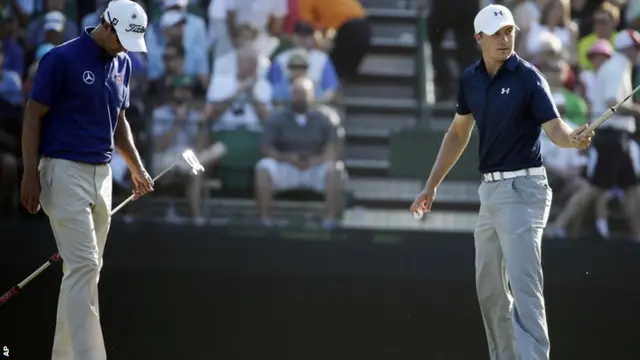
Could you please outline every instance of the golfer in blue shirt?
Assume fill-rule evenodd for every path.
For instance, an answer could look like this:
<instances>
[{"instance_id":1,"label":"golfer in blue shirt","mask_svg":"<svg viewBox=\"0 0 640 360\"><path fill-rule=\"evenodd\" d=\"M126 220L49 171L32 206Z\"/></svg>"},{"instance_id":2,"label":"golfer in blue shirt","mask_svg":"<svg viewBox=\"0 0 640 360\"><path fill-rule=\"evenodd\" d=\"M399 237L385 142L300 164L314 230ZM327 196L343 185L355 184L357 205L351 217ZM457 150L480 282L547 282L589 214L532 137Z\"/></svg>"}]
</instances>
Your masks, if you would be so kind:
<instances>
[{"instance_id":1,"label":"golfer in blue shirt","mask_svg":"<svg viewBox=\"0 0 640 360\"><path fill-rule=\"evenodd\" d=\"M63 277L60 290L52 360L106 360L106 355L99 317L98 300L98 282L104 247L109 228L112 197L112 178L109 164L115 147L126 161L132 174L135 197L140 196L153 190L153 182L144 167L134 143L125 112L129 105L129 82L131 75L131 62L125 51L146 52L144 36L147 25L147 16L139 5L129 0L119 0L110 2L98 27L85 29L81 36L50 50L40 61L24 116L23 135L24 176L22 181L21 202L30 213L36 213L41 205L49 219L57 245L63 261Z\"/></svg>"},{"instance_id":2,"label":"golfer in blue shirt","mask_svg":"<svg viewBox=\"0 0 640 360\"><path fill-rule=\"evenodd\" d=\"M476 253L476 288L492 360L549 360L549 342L543 292L543 274L541 266L541 238L548 219L552 197L540 153L540 136L542 128L557 146L565 148L587 148L594 133L585 133L586 125L574 131L560 117L554 103L546 80L537 69L514 53L514 39L517 28L512 15L505 6L489 5L479 12L474 21L475 37L481 48L482 59L469 67L461 74L456 115L444 138L434 166L424 188L411 206L410 211L430 212L438 187L467 146L474 124L478 125L479 141L479 169L482 174L482 182L479 188L480 209L474 234Z\"/></svg>"}]
</instances>

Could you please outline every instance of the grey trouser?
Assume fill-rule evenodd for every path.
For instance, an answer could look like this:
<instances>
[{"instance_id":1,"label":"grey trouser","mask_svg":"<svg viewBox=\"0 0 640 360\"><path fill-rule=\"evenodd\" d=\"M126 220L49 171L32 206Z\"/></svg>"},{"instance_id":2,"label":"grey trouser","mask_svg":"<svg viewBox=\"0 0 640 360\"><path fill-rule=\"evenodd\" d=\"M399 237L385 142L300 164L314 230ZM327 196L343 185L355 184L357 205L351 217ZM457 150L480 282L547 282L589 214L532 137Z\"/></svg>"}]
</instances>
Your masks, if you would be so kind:
<instances>
[{"instance_id":1,"label":"grey trouser","mask_svg":"<svg viewBox=\"0 0 640 360\"><path fill-rule=\"evenodd\" d=\"M479 188L481 206L475 231L476 267L476 289L487 336L491 360L548 360L550 345L548 335L543 294L543 274L541 264L541 238L548 219L552 196L552 192L548 185L546 176L523 176L515 178L493 182L483 182Z\"/></svg>"},{"instance_id":2,"label":"grey trouser","mask_svg":"<svg viewBox=\"0 0 640 360\"><path fill-rule=\"evenodd\" d=\"M44 158L40 160L39 171L42 190L40 200L43 209L49 218L58 249L63 260L63 274L59 296L55 331L51 360L107 360L99 316L98 287L99 276L103 261L103 253L110 225L110 216L112 197L112 178L110 165L90 165L59 159Z\"/></svg>"}]
</instances>

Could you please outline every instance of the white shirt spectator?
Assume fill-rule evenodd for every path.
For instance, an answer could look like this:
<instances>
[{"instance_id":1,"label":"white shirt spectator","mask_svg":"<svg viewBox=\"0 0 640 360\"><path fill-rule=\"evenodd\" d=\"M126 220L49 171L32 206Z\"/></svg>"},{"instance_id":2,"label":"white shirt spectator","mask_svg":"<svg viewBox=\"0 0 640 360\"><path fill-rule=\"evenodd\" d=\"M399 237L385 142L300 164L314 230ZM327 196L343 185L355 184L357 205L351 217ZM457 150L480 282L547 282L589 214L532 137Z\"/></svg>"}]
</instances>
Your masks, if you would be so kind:
<instances>
[{"instance_id":1,"label":"white shirt spectator","mask_svg":"<svg viewBox=\"0 0 640 360\"><path fill-rule=\"evenodd\" d=\"M249 24L258 29L259 33L256 43L259 49L262 54L269 55L278 47L279 43L278 39L270 36L268 27L270 17L283 18L287 15L288 9L288 4L287 0L225 0L227 11L231 11L235 12L235 19L236 25Z\"/></svg>"},{"instance_id":2,"label":"white shirt spectator","mask_svg":"<svg viewBox=\"0 0 640 360\"><path fill-rule=\"evenodd\" d=\"M218 120L213 123L212 131L231 130L244 127L254 131L262 131L261 123L256 111L247 97L241 95L221 116ZM213 76L207 94L207 101L211 103L216 102L222 102L228 100L237 91L239 83L234 72L231 74L221 74L218 76ZM255 99L265 104L271 104L272 98L272 88L269 82L263 78L259 78L253 88L252 92Z\"/></svg>"},{"instance_id":3,"label":"white shirt spectator","mask_svg":"<svg viewBox=\"0 0 640 360\"><path fill-rule=\"evenodd\" d=\"M168 148L161 152L154 152L153 159L153 168L155 173L157 173L170 164L183 152L185 148L193 148L196 144L198 133L198 125L200 112L194 109L190 109L184 124L178 131L175 136L174 141ZM154 137L159 137L172 129L176 120L175 107L166 105L158 108L153 111L152 120L152 133Z\"/></svg>"},{"instance_id":4,"label":"white shirt spectator","mask_svg":"<svg viewBox=\"0 0 640 360\"><path fill-rule=\"evenodd\" d=\"M530 54L536 54L542 50L541 46L544 42L540 39L545 36L554 36L559 40L561 49L563 50L570 49L571 45L571 32L568 28L556 27L553 30L546 26L538 23L533 23L530 27L527 38L527 52Z\"/></svg>"},{"instance_id":5,"label":"white shirt spectator","mask_svg":"<svg viewBox=\"0 0 640 360\"><path fill-rule=\"evenodd\" d=\"M594 114L602 114L609 108L608 101L613 100L620 101L633 91L632 82L632 70L633 64L627 57L619 53L614 53L611 58L602 65L595 77L594 89L593 110ZM633 133L636 131L635 119L633 116L629 116L614 114L611 118L602 124L599 128L612 128Z\"/></svg>"}]
</instances>

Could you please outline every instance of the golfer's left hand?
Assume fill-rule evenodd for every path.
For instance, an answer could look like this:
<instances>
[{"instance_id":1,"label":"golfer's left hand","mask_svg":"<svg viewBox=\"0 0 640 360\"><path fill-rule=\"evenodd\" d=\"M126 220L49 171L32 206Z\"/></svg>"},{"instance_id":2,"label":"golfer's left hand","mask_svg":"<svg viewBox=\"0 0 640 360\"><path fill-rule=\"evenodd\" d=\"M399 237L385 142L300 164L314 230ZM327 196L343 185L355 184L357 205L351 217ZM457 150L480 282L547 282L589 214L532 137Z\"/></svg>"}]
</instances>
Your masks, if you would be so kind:
<instances>
[{"instance_id":1,"label":"golfer's left hand","mask_svg":"<svg viewBox=\"0 0 640 360\"><path fill-rule=\"evenodd\" d=\"M571 143L575 148L582 149L586 149L591 144L591 140L595 134L593 131L587 131L588 125L586 124L575 130L570 134Z\"/></svg>"},{"instance_id":2,"label":"golfer's left hand","mask_svg":"<svg viewBox=\"0 0 640 360\"><path fill-rule=\"evenodd\" d=\"M142 196L155 190L153 188L154 184L153 180L144 168L143 168L132 171L132 178L134 187L133 190L134 200L136 200Z\"/></svg>"}]
</instances>

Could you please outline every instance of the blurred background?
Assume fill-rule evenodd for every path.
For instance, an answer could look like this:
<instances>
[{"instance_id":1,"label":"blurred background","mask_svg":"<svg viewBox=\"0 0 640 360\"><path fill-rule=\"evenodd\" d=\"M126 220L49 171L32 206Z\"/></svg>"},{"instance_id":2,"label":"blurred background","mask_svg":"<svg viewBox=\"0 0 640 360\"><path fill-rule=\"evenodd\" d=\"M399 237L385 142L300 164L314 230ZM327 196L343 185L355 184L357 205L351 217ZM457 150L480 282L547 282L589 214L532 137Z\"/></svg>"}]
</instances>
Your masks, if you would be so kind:
<instances>
[{"instance_id":1,"label":"blurred background","mask_svg":"<svg viewBox=\"0 0 640 360\"><path fill-rule=\"evenodd\" d=\"M480 57L473 36L473 19L478 9L492 1L452 0L139 0L149 15L147 34L148 54L130 53L135 68L131 84L131 106L127 111L139 148L152 175L174 160L183 147L194 148L208 171L196 179L176 170L157 183L156 192L115 216L128 225L142 219L178 224L251 226L256 229L289 227L332 231L336 228L379 229L424 229L471 233L478 208L477 136L473 136L469 148L439 190L434 210L424 221L416 222L406 210L426 179L454 112L458 73ZM505 0L521 30L515 47L520 56L537 65L546 76L564 118L577 127L599 115L591 112L595 71L613 52L611 42L619 30L640 28L640 0ZM51 48L78 35L83 28L97 25L107 0L3 0L0 10L0 210L3 219L28 216L18 203L21 168L20 134L23 109L39 59ZM622 209L620 192L614 189L590 206L571 210L571 199L585 184L586 153L556 148L543 139L544 158L555 194L549 236L562 237L639 238L633 234ZM117 202L129 195L130 181L125 164L117 153L112 162Z\"/></svg>"}]
</instances>

